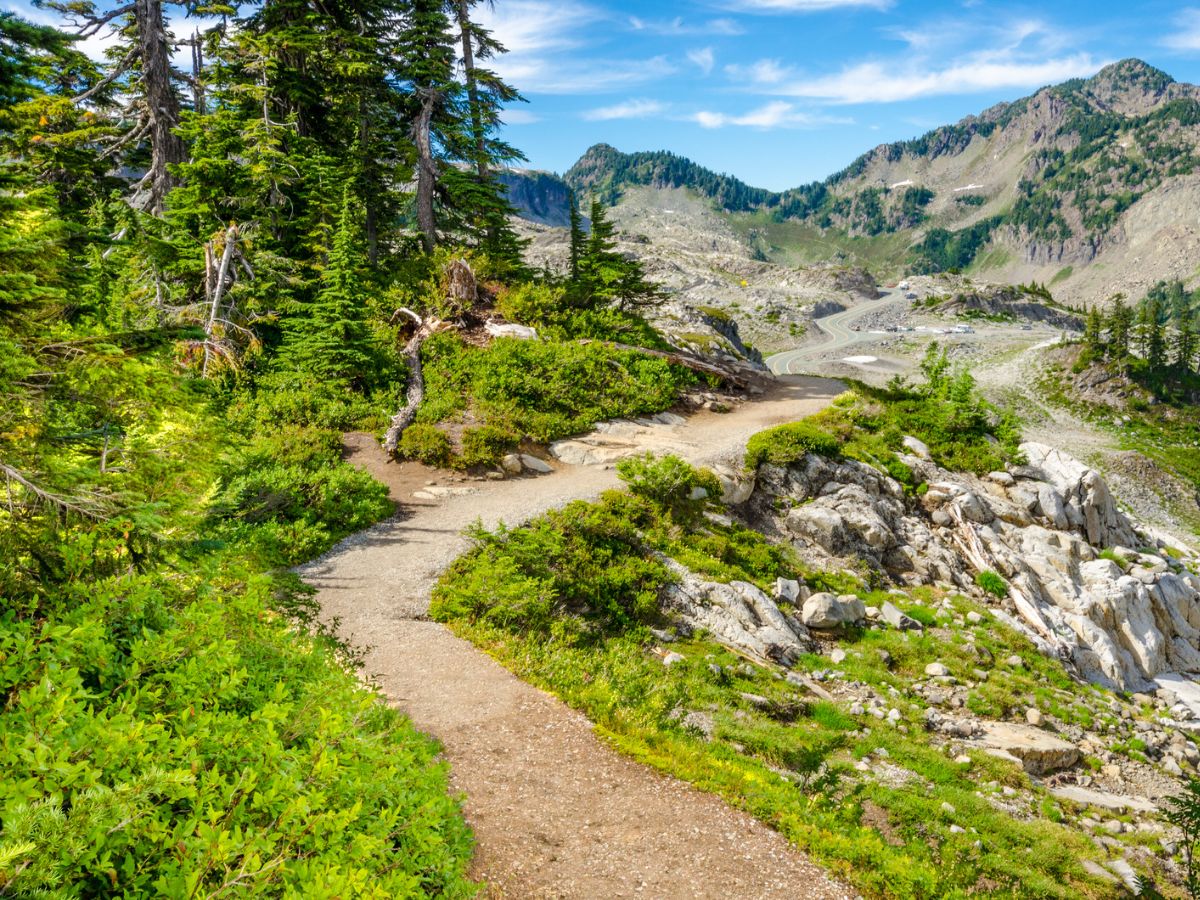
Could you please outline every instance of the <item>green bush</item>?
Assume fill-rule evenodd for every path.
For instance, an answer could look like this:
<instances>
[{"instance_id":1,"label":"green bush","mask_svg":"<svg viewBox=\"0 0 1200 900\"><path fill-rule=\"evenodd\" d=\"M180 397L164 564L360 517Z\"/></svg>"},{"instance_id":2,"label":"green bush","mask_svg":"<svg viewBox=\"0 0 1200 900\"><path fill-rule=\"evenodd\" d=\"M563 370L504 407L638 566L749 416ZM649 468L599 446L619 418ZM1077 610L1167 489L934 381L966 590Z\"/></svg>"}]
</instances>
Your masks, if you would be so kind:
<instances>
[{"instance_id":1,"label":"green bush","mask_svg":"<svg viewBox=\"0 0 1200 900\"><path fill-rule=\"evenodd\" d=\"M451 566L434 591L431 613L439 622L455 620L482 621L527 630L548 628L552 613L569 613L607 628L622 629L635 623L654 621L658 616L658 590L671 579L664 564L645 555L639 525L654 520L648 502L613 492L597 505L579 501L551 512L520 529L475 533L475 548Z\"/></svg>"},{"instance_id":2,"label":"green bush","mask_svg":"<svg viewBox=\"0 0 1200 900\"><path fill-rule=\"evenodd\" d=\"M645 498L681 523L693 523L699 520L710 501L721 496L721 485L714 474L706 470L698 470L676 456L657 458L648 453L644 455L623 459L617 463L617 473L633 495Z\"/></svg>"},{"instance_id":3,"label":"green bush","mask_svg":"<svg viewBox=\"0 0 1200 900\"><path fill-rule=\"evenodd\" d=\"M512 450L519 441L519 436L509 429L490 425L485 425L480 427L465 429L462 438L462 450L456 463L463 467L494 464L503 456Z\"/></svg>"},{"instance_id":4,"label":"green bush","mask_svg":"<svg viewBox=\"0 0 1200 900\"><path fill-rule=\"evenodd\" d=\"M673 406L681 389L695 381L688 371L634 351L616 349L599 343L585 344L500 338L483 350L466 344L456 335L447 332L430 338L422 348L428 392L418 420L430 424L455 418L469 412L479 421L544 443L586 431L602 420L652 414Z\"/></svg>"},{"instance_id":5,"label":"green bush","mask_svg":"<svg viewBox=\"0 0 1200 900\"><path fill-rule=\"evenodd\" d=\"M990 570L986 570L977 574L975 581L976 585L986 592L1000 599L1004 599L1008 594L1008 584L1004 578L995 572Z\"/></svg>"},{"instance_id":6,"label":"green bush","mask_svg":"<svg viewBox=\"0 0 1200 900\"><path fill-rule=\"evenodd\" d=\"M305 639L269 609L273 581L231 567L219 575L133 576L69 586L58 599L61 612L46 622L0 618L0 687L7 699L0 721L0 891L17 896L207 896L224 892L279 896L469 896L474 890L465 877L472 845L434 742L416 733L407 720L362 688L321 640Z\"/></svg>"},{"instance_id":7,"label":"green bush","mask_svg":"<svg viewBox=\"0 0 1200 900\"><path fill-rule=\"evenodd\" d=\"M365 472L341 462L339 437L335 432L289 427L275 433L262 432L223 463L208 513L211 535L237 546L267 566L295 564L322 553L341 538L387 517L393 511L387 489Z\"/></svg>"},{"instance_id":8,"label":"green bush","mask_svg":"<svg viewBox=\"0 0 1200 900\"><path fill-rule=\"evenodd\" d=\"M802 421L777 426L753 435L748 442L745 459L748 468L756 468L765 463L784 465L799 461L807 452L835 458L840 452L840 445L837 438L812 423Z\"/></svg>"},{"instance_id":9,"label":"green bush","mask_svg":"<svg viewBox=\"0 0 1200 900\"><path fill-rule=\"evenodd\" d=\"M443 466L449 461L452 451L450 439L442 430L433 425L422 423L415 423L406 428L401 437L398 450L402 456L432 466Z\"/></svg>"}]
</instances>

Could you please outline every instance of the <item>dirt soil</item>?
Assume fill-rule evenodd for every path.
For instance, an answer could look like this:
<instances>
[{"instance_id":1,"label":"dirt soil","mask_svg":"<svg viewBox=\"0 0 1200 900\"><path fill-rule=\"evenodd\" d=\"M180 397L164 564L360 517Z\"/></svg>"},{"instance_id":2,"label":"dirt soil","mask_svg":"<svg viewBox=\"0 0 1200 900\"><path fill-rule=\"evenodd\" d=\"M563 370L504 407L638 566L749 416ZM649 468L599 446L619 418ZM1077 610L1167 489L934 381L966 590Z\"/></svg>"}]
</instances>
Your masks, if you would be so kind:
<instances>
[{"instance_id":1,"label":"dirt soil","mask_svg":"<svg viewBox=\"0 0 1200 900\"><path fill-rule=\"evenodd\" d=\"M469 546L462 529L477 520L489 528L503 521L515 525L574 499L591 498L619 483L612 468L558 466L550 475L497 482L463 480L416 465L391 463L366 435L349 437L348 458L388 484L400 506L395 518L343 541L327 555L300 569L304 578L318 588L323 615L346 640L366 649L366 670L390 701L443 743L453 789L465 795L465 810L478 840L473 874L488 883L488 896L522 898L852 898L857 893L837 883L775 831L718 799L619 755L600 740L587 719L552 696L519 680L489 657L426 616L436 577ZM675 429L676 453L696 464L738 461L749 436L759 430L820 411L844 388L835 380L791 378L728 414L702 413ZM436 497L414 502L416 492Z\"/></svg>"}]
</instances>

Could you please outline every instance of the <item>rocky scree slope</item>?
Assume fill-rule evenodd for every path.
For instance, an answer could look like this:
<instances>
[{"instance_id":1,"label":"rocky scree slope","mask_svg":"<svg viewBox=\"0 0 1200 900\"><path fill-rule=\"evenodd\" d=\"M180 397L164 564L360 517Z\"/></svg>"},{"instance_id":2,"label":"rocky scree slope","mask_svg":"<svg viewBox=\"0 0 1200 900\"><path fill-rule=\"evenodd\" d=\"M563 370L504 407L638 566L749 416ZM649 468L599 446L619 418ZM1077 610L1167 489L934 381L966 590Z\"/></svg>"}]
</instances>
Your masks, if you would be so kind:
<instances>
[{"instance_id":1,"label":"rocky scree slope","mask_svg":"<svg viewBox=\"0 0 1200 900\"><path fill-rule=\"evenodd\" d=\"M750 248L708 202L683 189L630 188L612 210L611 218L617 228L618 250L641 261L648 277L666 292L667 302L646 312L654 325L678 346L711 355L727 354L733 358L758 359L746 344L762 352L791 348L808 330L813 317L833 313L878 295L878 285L864 269L831 265L802 268L785 267L756 259ZM567 269L569 242L566 230L518 221L518 230L531 241L525 255L529 264L561 272Z\"/></svg>"}]
</instances>

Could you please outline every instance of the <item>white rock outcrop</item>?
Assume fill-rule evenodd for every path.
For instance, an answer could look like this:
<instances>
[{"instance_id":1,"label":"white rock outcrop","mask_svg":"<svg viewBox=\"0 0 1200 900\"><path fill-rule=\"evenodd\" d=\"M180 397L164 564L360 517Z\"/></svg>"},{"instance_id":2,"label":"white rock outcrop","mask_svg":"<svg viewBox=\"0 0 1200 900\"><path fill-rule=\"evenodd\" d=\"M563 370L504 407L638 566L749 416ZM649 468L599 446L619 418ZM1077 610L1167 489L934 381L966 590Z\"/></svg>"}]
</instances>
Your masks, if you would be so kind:
<instances>
[{"instance_id":1,"label":"white rock outcrop","mask_svg":"<svg viewBox=\"0 0 1200 900\"><path fill-rule=\"evenodd\" d=\"M1009 596L998 602L1000 618L1019 624L1045 652L1060 656L1089 680L1125 690L1148 690L1162 673L1200 673L1200 579L1158 553L1154 538L1140 531L1119 508L1101 475L1066 454L1039 443L1021 445L1027 464L981 478L947 471L917 456L902 457L928 486L922 497L906 497L900 484L868 465L810 454L788 467L766 465L759 469L748 508L782 534L813 565L846 567L861 563L910 584L948 583L971 592L978 573L990 569L1006 579ZM1128 558L1128 571L1099 553L1108 548Z\"/></svg>"}]
</instances>

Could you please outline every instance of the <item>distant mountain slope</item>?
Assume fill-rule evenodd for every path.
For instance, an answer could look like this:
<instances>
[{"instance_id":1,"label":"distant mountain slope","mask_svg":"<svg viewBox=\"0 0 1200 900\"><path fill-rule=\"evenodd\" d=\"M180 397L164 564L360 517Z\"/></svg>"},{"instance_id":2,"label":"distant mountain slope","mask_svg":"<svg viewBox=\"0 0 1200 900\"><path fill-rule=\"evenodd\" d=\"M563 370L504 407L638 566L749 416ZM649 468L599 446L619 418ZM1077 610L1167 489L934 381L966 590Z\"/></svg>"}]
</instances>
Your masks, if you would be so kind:
<instances>
[{"instance_id":1,"label":"distant mountain slope","mask_svg":"<svg viewBox=\"0 0 1200 900\"><path fill-rule=\"evenodd\" d=\"M830 178L782 192L765 191L667 152L622 153L604 143L593 147L562 177L564 185L614 203L627 187L687 188L742 220L740 230L762 256L782 260L796 258L796 245L811 245L798 258L813 259L833 253L876 266L883 274L969 268L1009 279L1052 281L1065 299L1099 300L1120 289L1137 297L1161 278L1195 280L1200 262L1200 225L1194 212L1200 205L1200 87L1175 82L1169 75L1136 59L1110 65L1091 78L1070 81L933 130L918 138L876 147Z\"/></svg>"}]
</instances>

